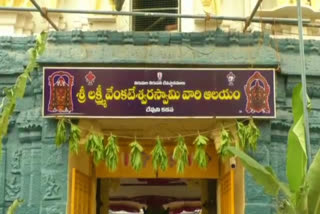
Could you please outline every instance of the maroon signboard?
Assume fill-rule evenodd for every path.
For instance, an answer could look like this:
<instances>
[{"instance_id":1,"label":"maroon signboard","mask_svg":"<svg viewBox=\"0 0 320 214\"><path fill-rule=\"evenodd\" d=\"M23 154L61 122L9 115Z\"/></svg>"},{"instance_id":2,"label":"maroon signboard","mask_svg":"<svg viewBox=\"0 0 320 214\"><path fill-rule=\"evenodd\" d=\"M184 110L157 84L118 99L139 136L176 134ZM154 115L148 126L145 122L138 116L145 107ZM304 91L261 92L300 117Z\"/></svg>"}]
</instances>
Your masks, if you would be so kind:
<instances>
[{"instance_id":1,"label":"maroon signboard","mask_svg":"<svg viewBox=\"0 0 320 214\"><path fill-rule=\"evenodd\" d=\"M245 117L275 118L275 69L213 69L201 68L197 69L187 68L102 68L64 67L44 67L43 117L55 117L59 116L68 117L106 118L155 117L173 117L186 118L193 117L197 118L228 117L240 118Z\"/></svg>"}]
</instances>

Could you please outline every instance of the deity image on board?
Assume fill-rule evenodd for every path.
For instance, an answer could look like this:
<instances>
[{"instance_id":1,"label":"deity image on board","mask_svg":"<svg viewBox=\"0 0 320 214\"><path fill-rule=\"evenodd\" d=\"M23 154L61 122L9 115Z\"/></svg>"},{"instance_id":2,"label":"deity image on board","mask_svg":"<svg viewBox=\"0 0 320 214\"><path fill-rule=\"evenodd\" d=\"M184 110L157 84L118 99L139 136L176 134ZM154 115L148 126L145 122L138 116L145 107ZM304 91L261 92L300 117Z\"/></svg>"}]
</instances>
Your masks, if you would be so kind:
<instances>
[{"instance_id":1,"label":"deity image on board","mask_svg":"<svg viewBox=\"0 0 320 214\"><path fill-rule=\"evenodd\" d=\"M262 76L260 72L255 72L248 80L244 88L247 100L246 107L246 112L249 113L266 113L264 114L270 113L269 100L270 91L270 87L267 81L264 76Z\"/></svg>"},{"instance_id":2,"label":"deity image on board","mask_svg":"<svg viewBox=\"0 0 320 214\"><path fill-rule=\"evenodd\" d=\"M67 72L62 71L58 71L51 74L48 78L48 83L50 87L50 97L49 101L48 110L49 112L62 113L69 113L73 111L72 90L74 83L74 76Z\"/></svg>"}]
</instances>

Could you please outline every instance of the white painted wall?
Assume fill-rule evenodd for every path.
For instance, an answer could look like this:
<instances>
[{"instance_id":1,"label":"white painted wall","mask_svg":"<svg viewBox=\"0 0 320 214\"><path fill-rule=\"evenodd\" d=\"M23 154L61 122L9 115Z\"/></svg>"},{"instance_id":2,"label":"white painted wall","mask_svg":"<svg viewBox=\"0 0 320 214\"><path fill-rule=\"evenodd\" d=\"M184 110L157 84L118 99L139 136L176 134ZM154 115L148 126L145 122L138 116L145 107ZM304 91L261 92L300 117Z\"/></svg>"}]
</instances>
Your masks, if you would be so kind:
<instances>
[{"instance_id":1,"label":"white painted wall","mask_svg":"<svg viewBox=\"0 0 320 214\"><path fill-rule=\"evenodd\" d=\"M76 14L50 14L50 16L60 29L69 31L74 29L86 31L104 30L127 31L131 31L131 17L127 16L115 16ZM36 34L44 30L53 30L51 26L38 13L20 12L0 12L0 35L7 35L16 36ZM218 26L224 30L241 32L245 23L241 22L204 20L186 19L181 19L180 23L182 32L199 32L215 30ZM248 17L258 0L219 0L221 4L219 15L224 16L233 16ZM96 0L37 0L41 6L55 7L67 9L96 10ZM202 1L214 1L212 0L181 0L180 10L182 14L199 14L206 15L202 5ZM287 0L268 0L263 3L261 8L265 11L269 11L275 8L279 7L279 3ZM17 5L25 6L25 3L22 5L23 0L8 0L0 4L0 6L12 6L12 2ZM109 11L112 10L109 0L101 0L101 7L97 9ZM131 5L133 0L126 0L122 11L131 11ZM320 21L320 4L312 8L319 13L311 12L305 14L309 15L311 14L318 16ZM317 34L320 30L313 30L305 32L308 34ZM262 26L259 24L254 24L254 30L259 30ZM296 29L289 27L284 30L292 32L296 32ZM279 13L284 15L287 9L285 9ZM286 34L280 30L278 34ZM34 7L28 3L27 7ZM280 29L284 28L280 25ZM310 8L305 7L310 11Z\"/></svg>"}]
</instances>

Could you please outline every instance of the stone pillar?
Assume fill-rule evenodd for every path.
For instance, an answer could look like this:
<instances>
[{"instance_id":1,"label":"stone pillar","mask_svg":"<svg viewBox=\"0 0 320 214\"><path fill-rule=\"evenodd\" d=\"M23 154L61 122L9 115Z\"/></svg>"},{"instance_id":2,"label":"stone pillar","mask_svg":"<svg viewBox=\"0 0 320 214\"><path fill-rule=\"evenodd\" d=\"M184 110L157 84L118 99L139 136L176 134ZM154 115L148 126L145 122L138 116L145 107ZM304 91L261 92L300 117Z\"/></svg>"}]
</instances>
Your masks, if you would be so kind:
<instances>
[{"instance_id":1,"label":"stone pillar","mask_svg":"<svg viewBox=\"0 0 320 214\"><path fill-rule=\"evenodd\" d=\"M31 170L30 178L30 182L29 201L33 204L35 213L38 213L39 211L41 199L40 182L41 184L41 171L39 170L41 167L41 142L37 142L32 144L32 148L30 150Z\"/></svg>"}]
</instances>

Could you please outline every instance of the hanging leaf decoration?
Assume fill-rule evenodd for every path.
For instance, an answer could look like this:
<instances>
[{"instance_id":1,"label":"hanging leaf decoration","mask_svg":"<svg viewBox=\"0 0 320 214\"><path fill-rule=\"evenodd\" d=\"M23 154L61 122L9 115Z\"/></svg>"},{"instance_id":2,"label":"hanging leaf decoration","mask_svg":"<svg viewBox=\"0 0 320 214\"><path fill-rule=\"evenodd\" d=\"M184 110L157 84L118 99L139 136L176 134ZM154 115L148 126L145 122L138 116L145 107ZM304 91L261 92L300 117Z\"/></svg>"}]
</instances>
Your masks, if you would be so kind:
<instances>
[{"instance_id":1,"label":"hanging leaf decoration","mask_svg":"<svg viewBox=\"0 0 320 214\"><path fill-rule=\"evenodd\" d=\"M239 140L236 144L236 146L241 148L242 150L245 149L247 140L247 127L242 123L244 122L238 122L237 120L237 133Z\"/></svg>"},{"instance_id":2,"label":"hanging leaf decoration","mask_svg":"<svg viewBox=\"0 0 320 214\"><path fill-rule=\"evenodd\" d=\"M119 147L117 144L117 140L116 136L115 136L111 134L108 138L108 142L105 148L105 158L106 164L110 171L115 171L117 168L119 159L118 156L119 151Z\"/></svg>"},{"instance_id":3,"label":"hanging leaf decoration","mask_svg":"<svg viewBox=\"0 0 320 214\"><path fill-rule=\"evenodd\" d=\"M75 153L78 154L79 150L79 144L81 131L79 127L76 125L72 123L71 122L70 130L69 143L69 147L70 151Z\"/></svg>"},{"instance_id":4,"label":"hanging leaf decoration","mask_svg":"<svg viewBox=\"0 0 320 214\"><path fill-rule=\"evenodd\" d=\"M255 124L253 120L254 119L250 119L247 130L248 146L251 150L255 151L257 146L257 142L259 138L261 133L260 132L260 131Z\"/></svg>"},{"instance_id":5,"label":"hanging leaf decoration","mask_svg":"<svg viewBox=\"0 0 320 214\"><path fill-rule=\"evenodd\" d=\"M185 139L180 135L177 140L177 144L175 148L174 147L173 158L176 161L177 165L177 173L181 173L180 174L184 173L185 167L188 163L188 149L185 142Z\"/></svg>"},{"instance_id":6,"label":"hanging leaf decoration","mask_svg":"<svg viewBox=\"0 0 320 214\"><path fill-rule=\"evenodd\" d=\"M195 152L194 159L198 164L199 167L203 169L207 168L208 162L208 158L206 152L206 150L207 144L209 140L208 138L204 136L199 134L193 143L195 146Z\"/></svg>"},{"instance_id":7,"label":"hanging leaf decoration","mask_svg":"<svg viewBox=\"0 0 320 214\"><path fill-rule=\"evenodd\" d=\"M57 147L59 147L64 143L65 143L67 138L66 137L66 131L65 120L63 119L59 119L57 125L56 131L56 135L55 142Z\"/></svg>"},{"instance_id":8,"label":"hanging leaf decoration","mask_svg":"<svg viewBox=\"0 0 320 214\"><path fill-rule=\"evenodd\" d=\"M231 146L233 139L233 138L229 130L227 130L224 128L222 128L221 133L221 138L220 136L221 141L220 148L219 146L218 153L223 160L233 155L227 150L225 149L230 146Z\"/></svg>"},{"instance_id":9,"label":"hanging leaf decoration","mask_svg":"<svg viewBox=\"0 0 320 214\"><path fill-rule=\"evenodd\" d=\"M237 134L239 139L239 143L235 144L238 146L239 145L242 150L247 150L252 149L250 150L254 151L256 150L258 138L260 137L260 131L253 121L253 119L250 119L249 123L246 125L245 125L241 122L237 122Z\"/></svg>"},{"instance_id":10,"label":"hanging leaf decoration","mask_svg":"<svg viewBox=\"0 0 320 214\"><path fill-rule=\"evenodd\" d=\"M93 159L95 164L97 164L101 161L104 160L104 147L103 140L104 142L104 137L100 135L98 135L91 133L85 145L85 146L87 153L89 153L93 154Z\"/></svg>"},{"instance_id":11,"label":"hanging leaf decoration","mask_svg":"<svg viewBox=\"0 0 320 214\"><path fill-rule=\"evenodd\" d=\"M142 168L143 164L142 157L143 147L139 144L140 143L136 140L129 144L131 148L130 155L130 159L132 168L136 171L139 172Z\"/></svg>"},{"instance_id":12,"label":"hanging leaf decoration","mask_svg":"<svg viewBox=\"0 0 320 214\"><path fill-rule=\"evenodd\" d=\"M164 171L167 169L168 165L168 159L166 150L162 144L162 142L160 138L158 137L156 140L156 144L154 148L151 153L152 157L152 159L153 169L157 172L159 168L163 171Z\"/></svg>"},{"instance_id":13,"label":"hanging leaf decoration","mask_svg":"<svg viewBox=\"0 0 320 214\"><path fill-rule=\"evenodd\" d=\"M27 66L24 70L22 74L18 77L16 82L14 86L4 89L1 93L6 96L1 100L0 109L0 156L1 158L2 147L2 143L3 137L7 134L9 123L11 117L15 108L17 99L23 97L24 95L27 83L27 79L30 78L30 74L34 71L37 66L36 62L38 57L44 52L46 46L47 40L47 33L43 32L37 37L35 47L29 50L30 56Z\"/></svg>"}]
</instances>

